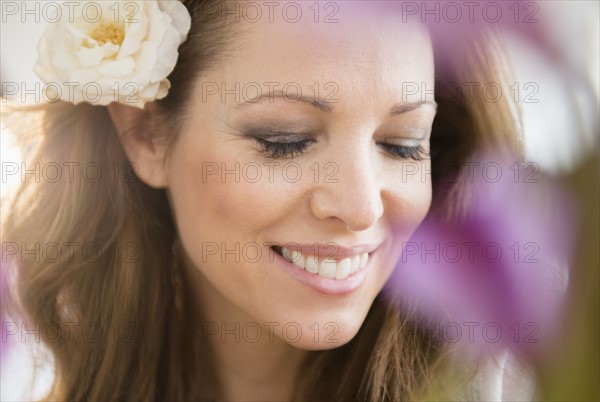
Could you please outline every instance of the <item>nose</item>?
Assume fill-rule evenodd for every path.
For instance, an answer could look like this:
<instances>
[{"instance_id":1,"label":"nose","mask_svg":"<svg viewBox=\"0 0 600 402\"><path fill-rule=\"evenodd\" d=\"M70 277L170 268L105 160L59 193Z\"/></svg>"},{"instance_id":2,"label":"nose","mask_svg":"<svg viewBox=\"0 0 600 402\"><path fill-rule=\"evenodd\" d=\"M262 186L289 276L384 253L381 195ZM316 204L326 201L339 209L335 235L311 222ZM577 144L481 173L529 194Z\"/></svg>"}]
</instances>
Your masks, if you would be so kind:
<instances>
[{"instance_id":1,"label":"nose","mask_svg":"<svg viewBox=\"0 0 600 402\"><path fill-rule=\"evenodd\" d=\"M381 194L382 190L377 169L368 156L368 152L363 151L349 152L332 165L337 168L337 174L331 175L331 179L317 184L310 198L310 207L315 217L320 220L330 220L345 224L350 231L360 231L368 229L376 223L383 214L383 204Z\"/></svg>"}]
</instances>

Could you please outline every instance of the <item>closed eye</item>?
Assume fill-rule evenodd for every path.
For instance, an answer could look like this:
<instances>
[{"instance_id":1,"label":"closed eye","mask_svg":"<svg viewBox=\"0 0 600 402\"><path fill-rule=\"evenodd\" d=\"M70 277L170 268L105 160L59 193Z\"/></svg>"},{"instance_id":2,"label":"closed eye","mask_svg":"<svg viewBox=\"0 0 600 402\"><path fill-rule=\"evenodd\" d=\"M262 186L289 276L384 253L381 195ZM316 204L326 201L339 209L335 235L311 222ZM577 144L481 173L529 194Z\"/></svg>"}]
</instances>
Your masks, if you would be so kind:
<instances>
[{"instance_id":1,"label":"closed eye","mask_svg":"<svg viewBox=\"0 0 600 402\"><path fill-rule=\"evenodd\" d=\"M293 158L301 155L306 152L311 143L317 142L313 139L305 139L293 141L285 136L273 136L281 140L279 141L271 141L259 136L251 136L260 147L260 151L272 159ZM411 146L383 143L377 144L387 153L394 158L420 161L429 157L429 153L420 145Z\"/></svg>"},{"instance_id":2,"label":"closed eye","mask_svg":"<svg viewBox=\"0 0 600 402\"><path fill-rule=\"evenodd\" d=\"M382 143L378 145L383 148L387 153L396 158L409 159L419 161L426 159L430 155L421 145L413 146L403 146L391 144L384 144Z\"/></svg>"},{"instance_id":3,"label":"closed eye","mask_svg":"<svg viewBox=\"0 0 600 402\"><path fill-rule=\"evenodd\" d=\"M273 159L290 158L303 154L311 143L316 141L311 139L292 142L278 142L268 141L262 138L254 137L255 141L261 146L261 152L265 153L268 157Z\"/></svg>"}]
</instances>

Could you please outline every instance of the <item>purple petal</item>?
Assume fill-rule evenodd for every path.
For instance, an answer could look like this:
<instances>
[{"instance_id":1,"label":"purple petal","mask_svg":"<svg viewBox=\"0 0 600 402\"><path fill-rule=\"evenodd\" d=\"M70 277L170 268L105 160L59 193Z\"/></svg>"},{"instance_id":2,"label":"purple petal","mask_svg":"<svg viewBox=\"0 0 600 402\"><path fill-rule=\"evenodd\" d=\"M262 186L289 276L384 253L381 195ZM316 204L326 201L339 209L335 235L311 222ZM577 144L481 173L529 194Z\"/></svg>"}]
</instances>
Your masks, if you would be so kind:
<instances>
[{"instance_id":1,"label":"purple petal","mask_svg":"<svg viewBox=\"0 0 600 402\"><path fill-rule=\"evenodd\" d=\"M477 159L479 165L470 165L473 192L468 217L462 222L452 225L427 219L404 247L403 254L385 291L416 306L420 317L430 323L436 323L441 336L447 341L455 342L479 352L491 352L507 346L522 350L549 338L560 311L560 296L566 282L567 266L573 247L574 220L573 205L565 188L538 173L531 175L531 169L505 159L497 160L485 155Z\"/></svg>"}]
</instances>

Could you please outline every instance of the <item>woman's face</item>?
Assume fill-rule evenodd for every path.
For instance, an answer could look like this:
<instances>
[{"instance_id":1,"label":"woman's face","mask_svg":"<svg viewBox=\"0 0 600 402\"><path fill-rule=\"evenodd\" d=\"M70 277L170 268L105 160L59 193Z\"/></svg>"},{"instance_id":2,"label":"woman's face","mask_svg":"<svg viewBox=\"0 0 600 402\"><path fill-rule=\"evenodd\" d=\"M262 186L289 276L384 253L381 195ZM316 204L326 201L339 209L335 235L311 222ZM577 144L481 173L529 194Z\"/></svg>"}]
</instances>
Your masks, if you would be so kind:
<instances>
[{"instance_id":1,"label":"woman's face","mask_svg":"<svg viewBox=\"0 0 600 402\"><path fill-rule=\"evenodd\" d=\"M312 20L295 24L265 18L256 24L243 24L243 33L225 62L200 77L195 86L191 112L167 162L168 189L185 255L204 308L226 313L230 331L232 317L254 337L257 323L266 335L268 328L284 341L302 349L322 349L339 347L354 337L400 256L402 246L427 214L432 199L428 156L430 132L435 113L432 94L426 95L420 90L433 88L434 66L430 39L421 31L391 20L339 16L336 24L315 24Z\"/></svg>"}]
</instances>

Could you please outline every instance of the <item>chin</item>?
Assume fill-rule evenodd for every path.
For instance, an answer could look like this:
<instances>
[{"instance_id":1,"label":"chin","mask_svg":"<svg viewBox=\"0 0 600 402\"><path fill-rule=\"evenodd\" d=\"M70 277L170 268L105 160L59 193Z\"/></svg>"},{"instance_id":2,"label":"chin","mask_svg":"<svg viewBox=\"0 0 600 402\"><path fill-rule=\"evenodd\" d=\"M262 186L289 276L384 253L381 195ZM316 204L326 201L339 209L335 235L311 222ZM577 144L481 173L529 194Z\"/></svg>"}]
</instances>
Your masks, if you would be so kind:
<instances>
[{"instance_id":1,"label":"chin","mask_svg":"<svg viewBox=\"0 0 600 402\"><path fill-rule=\"evenodd\" d=\"M343 346L352 340L356 336L364 322L368 308L364 314L359 314L355 311L345 314L322 314L301 320L291 320L285 325L278 328L275 333L281 340L298 349L314 351L334 349Z\"/></svg>"}]
</instances>

